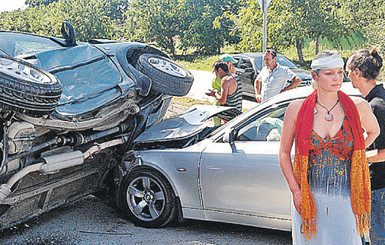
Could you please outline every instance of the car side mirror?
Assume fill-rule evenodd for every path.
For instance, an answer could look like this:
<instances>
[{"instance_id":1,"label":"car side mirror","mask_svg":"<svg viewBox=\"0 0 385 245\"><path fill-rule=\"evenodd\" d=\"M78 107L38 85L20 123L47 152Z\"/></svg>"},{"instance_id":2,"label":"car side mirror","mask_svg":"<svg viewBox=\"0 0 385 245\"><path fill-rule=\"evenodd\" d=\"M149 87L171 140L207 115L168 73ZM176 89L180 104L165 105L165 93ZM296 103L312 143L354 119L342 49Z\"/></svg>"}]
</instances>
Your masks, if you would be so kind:
<instances>
[{"instance_id":1,"label":"car side mirror","mask_svg":"<svg viewBox=\"0 0 385 245\"><path fill-rule=\"evenodd\" d=\"M236 138L235 133L233 129L229 129L231 130L226 131L223 137L223 142L229 143L231 147L233 153L236 152L237 152L237 150L235 146L235 142L234 144L235 138Z\"/></svg>"},{"instance_id":2,"label":"car side mirror","mask_svg":"<svg viewBox=\"0 0 385 245\"><path fill-rule=\"evenodd\" d=\"M62 24L61 31L62 35L66 42L66 45L67 47L76 46L76 39L75 32L73 27L69 22L65 21Z\"/></svg>"}]
</instances>

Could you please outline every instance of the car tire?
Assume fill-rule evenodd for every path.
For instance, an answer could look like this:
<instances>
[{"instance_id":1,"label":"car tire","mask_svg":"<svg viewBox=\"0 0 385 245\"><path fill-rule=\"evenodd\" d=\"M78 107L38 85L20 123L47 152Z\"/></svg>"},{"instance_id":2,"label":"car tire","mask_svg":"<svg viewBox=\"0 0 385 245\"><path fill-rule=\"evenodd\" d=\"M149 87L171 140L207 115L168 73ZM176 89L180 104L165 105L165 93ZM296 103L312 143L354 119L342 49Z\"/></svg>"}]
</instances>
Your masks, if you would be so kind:
<instances>
[{"instance_id":1,"label":"car tire","mask_svg":"<svg viewBox=\"0 0 385 245\"><path fill-rule=\"evenodd\" d=\"M49 114L55 109L60 99L62 91L62 85L56 77L49 73L35 66L21 60L10 57L6 57L0 56L0 107L6 110L18 112L28 115L38 117Z\"/></svg>"},{"instance_id":2,"label":"car tire","mask_svg":"<svg viewBox=\"0 0 385 245\"><path fill-rule=\"evenodd\" d=\"M187 95L190 90L194 80L193 76L187 69L168 58L164 57L160 55L152 54L142 54L139 58L137 63L136 68L152 80L152 85L151 90L157 92L163 93L168 95L177 96L183 96Z\"/></svg>"},{"instance_id":3,"label":"car tire","mask_svg":"<svg viewBox=\"0 0 385 245\"><path fill-rule=\"evenodd\" d=\"M136 225L148 228L156 228L164 226L171 222L176 216L177 204L175 195L169 182L159 173L153 170L145 169L139 169L131 172L124 178L121 186L120 193L121 207L124 215Z\"/></svg>"}]
</instances>

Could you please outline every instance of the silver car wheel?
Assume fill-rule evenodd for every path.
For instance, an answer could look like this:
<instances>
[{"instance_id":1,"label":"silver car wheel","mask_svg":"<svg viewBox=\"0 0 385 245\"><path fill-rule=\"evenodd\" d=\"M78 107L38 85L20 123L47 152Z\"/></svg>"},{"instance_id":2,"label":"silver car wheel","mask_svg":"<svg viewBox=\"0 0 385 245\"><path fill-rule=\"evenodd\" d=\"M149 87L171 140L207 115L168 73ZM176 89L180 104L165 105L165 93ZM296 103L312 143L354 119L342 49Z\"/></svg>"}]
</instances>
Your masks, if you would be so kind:
<instances>
[{"instance_id":1,"label":"silver car wheel","mask_svg":"<svg viewBox=\"0 0 385 245\"><path fill-rule=\"evenodd\" d=\"M186 71L175 65L167 60L155 57L150 57L148 60L150 65L159 70L170 75L182 78L186 77L187 75Z\"/></svg>"},{"instance_id":2,"label":"silver car wheel","mask_svg":"<svg viewBox=\"0 0 385 245\"><path fill-rule=\"evenodd\" d=\"M159 183L155 179L148 177L138 177L131 182L127 191L127 202L130 209L135 216L139 219L145 221L151 221L157 219L161 215L163 211L165 206L165 202L164 193Z\"/></svg>"},{"instance_id":3,"label":"silver car wheel","mask_svg":"<svg viewBox=\"0 0 385 245\"><path fill-rule=\"evenodd\" d=\"M17 112L36 117L40 117L49 114L54 111L61 97L63 87L58 78L34 65L28 63L23 60L10 57L6 57L0 56L0 108L11 111Z\"/></svg>"}]
</instances>

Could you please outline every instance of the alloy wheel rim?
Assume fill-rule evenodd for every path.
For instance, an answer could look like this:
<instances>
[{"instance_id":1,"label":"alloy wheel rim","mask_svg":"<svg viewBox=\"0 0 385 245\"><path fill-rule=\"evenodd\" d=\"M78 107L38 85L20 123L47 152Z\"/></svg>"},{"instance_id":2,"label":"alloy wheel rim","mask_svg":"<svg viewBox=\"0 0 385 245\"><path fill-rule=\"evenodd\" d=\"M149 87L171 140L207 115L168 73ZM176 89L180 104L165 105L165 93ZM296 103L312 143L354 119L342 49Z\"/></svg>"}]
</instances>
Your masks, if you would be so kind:
<instances>
[{"instance_id":1,"label":"alloy wheel rim","mask_svg":"<svg viewBox=\"0 0 385 245\"><path fill-rule=\"evenodd\" d=\"M152 221L158 218L162 213L164 209L165 205L165 195L163 190L158 182L154 179L150 177L139 177L130 182L128 187L127 194L127 202L130 209L133 214L139 219L145 221Z\"/></svg>"},{"instance_id":2,"label":"alloy wheel rim","mask_svg":"<svg viewBox=\"0 0 385 245\"><path fill-rule=\"evenodd\" d=\"M149 63L152 66L157 69L170 75L171 75L182 78L186 77L187 75L186 71L181 68L178 66L164 59L153 57L152 57L148 59Z\"/></svg>"}]
</instances>

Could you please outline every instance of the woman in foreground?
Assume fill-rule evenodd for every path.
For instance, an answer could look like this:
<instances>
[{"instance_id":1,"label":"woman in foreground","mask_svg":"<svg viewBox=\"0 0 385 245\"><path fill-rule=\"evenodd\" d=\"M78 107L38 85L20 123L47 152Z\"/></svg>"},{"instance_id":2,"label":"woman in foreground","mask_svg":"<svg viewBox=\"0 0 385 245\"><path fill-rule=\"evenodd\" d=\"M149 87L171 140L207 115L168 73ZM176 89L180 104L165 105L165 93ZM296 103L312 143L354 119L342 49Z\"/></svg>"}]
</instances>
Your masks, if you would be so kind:
<instances>
[{"instance_id":1,"label":"woman in foreground","mask_svg":"<svg viewBox=\"0 0 385 245\"><path fill-rule=\"evenodd\" d=\"M379 134L379 127L368 103L363 99L359 98L351 99L344 93L340 89L343 79L343 61L340 55L335 51L324 51L314 57L312 64L312 73L317 89L305 99L292 102L286 111L282 133L279 159L281 167L293 196L292 220L293 244L361 244L361 235L370 228L370 185L369 172L364 149L371 144ZM292 166L290 153L295 138L295 151L294 166ZM365 139L362 128L366 133Z\"/></svg>"}]
</instances>

